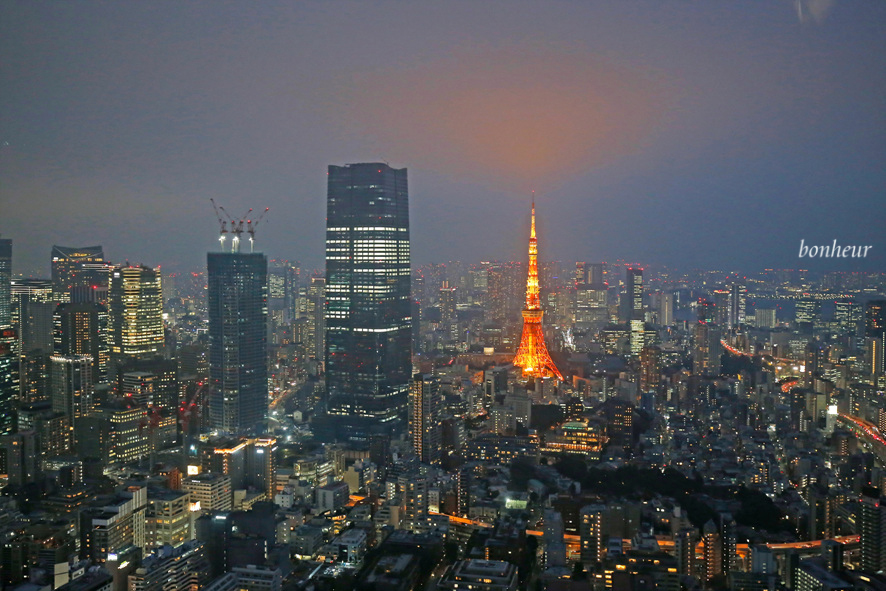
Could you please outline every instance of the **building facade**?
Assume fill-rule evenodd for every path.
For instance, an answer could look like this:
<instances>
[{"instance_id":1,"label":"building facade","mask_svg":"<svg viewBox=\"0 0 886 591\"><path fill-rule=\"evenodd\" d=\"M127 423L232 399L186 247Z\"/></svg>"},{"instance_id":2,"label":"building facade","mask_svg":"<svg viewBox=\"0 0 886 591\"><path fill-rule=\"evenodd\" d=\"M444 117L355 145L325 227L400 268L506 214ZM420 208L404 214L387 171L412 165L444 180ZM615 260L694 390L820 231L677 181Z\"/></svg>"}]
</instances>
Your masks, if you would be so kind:
<instances>
[{"instance_id":1,"label":"building facade","mask_svg":"<svg viewBox=\"0 0 886 591\"><path fill-rule=\"evenodd\" d=\"M262 253L208 253L209 362L210 368L210 416L213 427L228 434L254 430L263 431L268 411L267 336L267 259Z\"/></svg>"},{"instance_id":2,"label":"building facade","mask_svg":"<svg viewBox=\"0 0 886 591\"><path fill-rule=\"evenodd\" d=\"M77 247L69 247L54 245L51 254L51 274L54 300L62 303L71 301L71 293L78 281L78 275L82 275L84 265L91 263L100 263L104 260L103 246Z\"/></svg>"},{"instance_id":3,"label":"building facade","mask_svg":"<svg viewBox=\"0 0 886 591\"><path fill-rule=\"evenodd\" d=\"M315 425L315 434L323 440L347 439L368 444L369 433L374 427L391 432L403 430L411 368L411 332L410 240L409 225L407 171L378 163L363 163L329 167L328 182L326 261L325 357L327 388L327 413Z\"/></svg>"},{"instance_id":4,"label":"building facade","mask_svg":"<svg viewBox=\"0 0 886 591\"><path fill-rule=\"evenodd\" d=\"M440 415L442 405L438 378L429 374L416 374L413 379L410 388L408 409L409 437L416 455L425 463L439 463L441 459L442 435Z\"/></svg>"},{"instance_id":5,"label":"building facade","mask_svg":"<svg viewBox=\"0 0 886 591\"><path fill-rule=\"evenodd\" d=\"M121 266L113 269L110 277L108 331L110 338L110 366L108 370L112 377L116 377L116 365L133 358L140 359L150 358L162 354L165 343L162 313L162 299L161 278L160 271L143 266Z\"/></svg>"}]
</instances>

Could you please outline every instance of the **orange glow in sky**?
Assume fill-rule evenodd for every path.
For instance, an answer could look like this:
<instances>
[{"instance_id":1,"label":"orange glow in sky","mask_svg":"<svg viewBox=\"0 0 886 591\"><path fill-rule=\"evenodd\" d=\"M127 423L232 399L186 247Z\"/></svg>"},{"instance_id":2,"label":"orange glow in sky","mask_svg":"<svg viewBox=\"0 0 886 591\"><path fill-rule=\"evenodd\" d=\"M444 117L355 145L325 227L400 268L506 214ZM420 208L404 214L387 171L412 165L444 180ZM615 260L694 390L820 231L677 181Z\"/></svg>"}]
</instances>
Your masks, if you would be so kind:
<instances>
[{"instance_id":1,"label":"orange glow in sky","mask_svg":"<svg viewBox=\"0 0 886 591\"><path fill-rule=\"evenodd\" d=\"M468 52L407 68L393 68L357 78L345 93L350 113L348 124L365 130L377 151L393 161L417 162L421 167L446 172L457 170L500 187L524 190L530 186L549 188L565 176L584 173L640 149L659 124L668 93L666 84L649 71L611 64L594 55L549 49L532 52L499 50L474 54Z\"/></svg>"}]
</instances>

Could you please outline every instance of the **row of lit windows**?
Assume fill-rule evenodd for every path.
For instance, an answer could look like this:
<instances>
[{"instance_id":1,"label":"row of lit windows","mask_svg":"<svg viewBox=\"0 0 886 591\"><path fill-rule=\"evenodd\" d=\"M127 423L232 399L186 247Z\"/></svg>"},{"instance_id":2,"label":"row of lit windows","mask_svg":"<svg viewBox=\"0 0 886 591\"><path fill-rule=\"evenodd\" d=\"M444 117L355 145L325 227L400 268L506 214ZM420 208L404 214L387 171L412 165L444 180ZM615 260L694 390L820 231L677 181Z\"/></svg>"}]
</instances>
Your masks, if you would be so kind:
<instances>
[{"instance_id":1,"label":"row of lit windows","mask_svg":"<svg viewBox=\"0 0 886 591\"><path fill-rule=\"evenodd\" d=\"M328 227L326 232L343 232L358 231L362 232L371 231L400 232L408 232L408 228L404 227L389 226L357 227L339 226L341 227Z\"/></svg>"}]
</instances>

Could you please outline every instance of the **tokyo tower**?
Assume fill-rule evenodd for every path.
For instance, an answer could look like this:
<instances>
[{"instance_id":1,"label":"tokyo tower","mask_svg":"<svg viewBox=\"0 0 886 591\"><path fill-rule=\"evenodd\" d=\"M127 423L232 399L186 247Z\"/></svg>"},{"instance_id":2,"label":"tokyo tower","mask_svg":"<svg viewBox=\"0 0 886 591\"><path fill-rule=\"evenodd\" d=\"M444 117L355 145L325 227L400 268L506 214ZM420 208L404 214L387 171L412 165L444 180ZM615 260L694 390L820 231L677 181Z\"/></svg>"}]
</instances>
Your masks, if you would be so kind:
<instances>
[{"instance_id":1,"label":"tokyo tower","mask_svg":"<svg viewBox=\"0 0 886 591\"><path fill-rule=\"evenodd\" d=\"M522 374L523 378L548 377L555 377L563 381L563 376L557 368L549 354L544 341L542 326L543 311L540 304L537 256L538 252L535 225L535 208L533 200L532 208L531 229L529 244L529 259L526 296L526 305L522 313L524 324L520 345L513 362L515 366L522 368Z\"/></svg>"}]
</instances>

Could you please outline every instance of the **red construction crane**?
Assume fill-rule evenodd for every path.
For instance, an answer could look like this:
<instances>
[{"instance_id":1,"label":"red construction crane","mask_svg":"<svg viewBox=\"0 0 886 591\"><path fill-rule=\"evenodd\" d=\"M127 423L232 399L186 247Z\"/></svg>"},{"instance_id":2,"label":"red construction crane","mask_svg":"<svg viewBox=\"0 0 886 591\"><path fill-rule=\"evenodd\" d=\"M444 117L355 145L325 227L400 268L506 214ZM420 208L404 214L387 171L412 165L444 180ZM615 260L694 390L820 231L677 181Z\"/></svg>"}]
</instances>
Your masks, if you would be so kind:
<instances>
[{"instance_id":1,"label":"red construction crane","mask_svg":"<svg viewBox=\"0 0 886 591\"><path fill-rule=\"evenodd\" d=\"M208 379L198 383L198 386L188 401L183 401L179 409L179 420L182 431L182 443L183 471L187 470L188 449L191 438L190 435L190 428L193 420L199 420L202 413L203 397L208 388Z\"/></svg>"}]
</instances>

